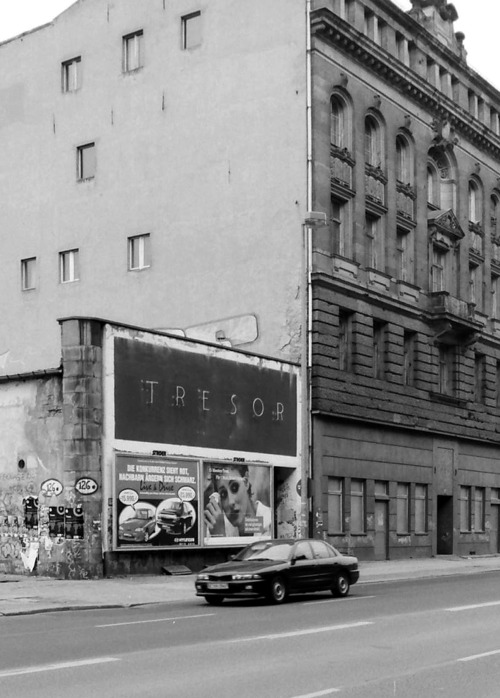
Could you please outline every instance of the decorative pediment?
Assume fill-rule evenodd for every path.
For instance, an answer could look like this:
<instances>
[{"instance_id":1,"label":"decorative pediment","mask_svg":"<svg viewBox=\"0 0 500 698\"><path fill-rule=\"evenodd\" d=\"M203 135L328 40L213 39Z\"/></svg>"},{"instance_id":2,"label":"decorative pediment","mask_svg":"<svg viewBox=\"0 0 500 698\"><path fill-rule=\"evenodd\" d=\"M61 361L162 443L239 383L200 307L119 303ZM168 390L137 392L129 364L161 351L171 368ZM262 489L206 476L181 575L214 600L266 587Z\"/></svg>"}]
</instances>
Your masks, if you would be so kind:
<instances>
[{"instance_id":1,"label":"decorative pediment","mask_svg":"<svg viewBox=\"0 0 500 698\"><path fill-rule=\"evenodd\" d=\"M428 227L430 239L433 241L455 246L463 239L465 235L453 210L450 209L446 211L441 210L429 211L428 216Z\"/></svg>"}]
</instances>

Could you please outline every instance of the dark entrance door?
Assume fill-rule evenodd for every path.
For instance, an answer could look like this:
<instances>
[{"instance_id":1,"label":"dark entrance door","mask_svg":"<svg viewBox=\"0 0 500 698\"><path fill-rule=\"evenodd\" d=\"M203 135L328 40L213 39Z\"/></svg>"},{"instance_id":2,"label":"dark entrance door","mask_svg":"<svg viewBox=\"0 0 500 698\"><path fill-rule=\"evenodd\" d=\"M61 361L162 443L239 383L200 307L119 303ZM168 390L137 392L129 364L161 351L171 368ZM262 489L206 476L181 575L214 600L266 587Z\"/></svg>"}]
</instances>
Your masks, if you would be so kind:
<instances>
[{"instance_id":1,"label":"dark entrance door","mask_svg":"<svg viewBox=\"0 0 500 698\"><path fill-rule=\"evenodd\" d=\"M445 555L449 555L453 553L453 500L451 496L438 495L437 500L437 554Z\"/></svg>"},{"instance_id":2,"label":"dark entrance door","mask_svg":"<svg viewBox=\"0 0 500 698\"><path fill-rule=\"evenodd\" d=\"M490 522L491 526L490 533L490 553L496 554L500 552L500 518L499 514L500 510L500 506L496 505L491 506Z\"/></svg>"}]
</instances>

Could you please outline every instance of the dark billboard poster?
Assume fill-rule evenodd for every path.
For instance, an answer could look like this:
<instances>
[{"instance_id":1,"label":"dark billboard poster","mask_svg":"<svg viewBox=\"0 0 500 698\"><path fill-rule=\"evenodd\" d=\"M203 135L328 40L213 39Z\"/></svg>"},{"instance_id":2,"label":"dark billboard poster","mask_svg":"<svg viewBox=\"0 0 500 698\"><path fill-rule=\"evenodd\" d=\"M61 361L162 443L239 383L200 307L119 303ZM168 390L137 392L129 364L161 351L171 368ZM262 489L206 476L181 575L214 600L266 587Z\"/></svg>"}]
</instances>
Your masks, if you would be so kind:
<instances>
[{"instance_id":1,"label":"dark billboard poster","mask_svg":"<svg viewBox=\"0 0 500 698\"><path fill-rule=\"evenodd\" d=\"M121 548L127 546L186 546L198 544L198 465L196 461L192 461L117 454L115 460L116 536L117 546Z\"/></svg>"},{"instance_id":2,"label":"dark billboard poster","mask_svg":"<svg viewBox=\"0 0 500 698\"><path fill-rule=\"evenodd\" d=\"M203 354L126 338L114 337L115 392L115 436L119 439L248 452L295 456L297 452L297 378L294 372L269 367L263 358L255 363L235 361L215 355L215 350L209 349Z\"/></svg>"}]
</instances>

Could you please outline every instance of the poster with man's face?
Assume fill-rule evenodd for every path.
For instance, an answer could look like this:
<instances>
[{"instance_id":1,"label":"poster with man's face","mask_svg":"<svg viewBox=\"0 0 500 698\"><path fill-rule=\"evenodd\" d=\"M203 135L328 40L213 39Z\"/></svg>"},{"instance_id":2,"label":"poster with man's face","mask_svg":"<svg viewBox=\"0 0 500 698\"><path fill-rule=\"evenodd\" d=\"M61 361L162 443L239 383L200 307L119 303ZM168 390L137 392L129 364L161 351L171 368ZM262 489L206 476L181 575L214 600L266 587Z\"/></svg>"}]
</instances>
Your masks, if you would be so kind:
<instances>
[{"instance_id":1,"label":"poster with man's face","mask_svg":"<svg viewBox=\"0 0 500 698\"><path fill-rule=\"evenodd\" d=\"M271 480L269 467L237 462L224 464L204 462L203 467L203 534L205 545L219 545L223 543L233 543L240 538L260 537L261 538L272 537Z\"/></svg>"},{"instance_id":2,"label":"poster with man's face","mask_svg":"<svg viewBox=\"0 0 500 698\"><path fill-rule=\"evenodd\" d=\"M148 457L130 456L123 454L117 454L115 468L116 510L116 543L119 548L134 546L146 547L153 546L190 546L198 544L198 464L194 461Z\"/></svg>"}]
</instances>

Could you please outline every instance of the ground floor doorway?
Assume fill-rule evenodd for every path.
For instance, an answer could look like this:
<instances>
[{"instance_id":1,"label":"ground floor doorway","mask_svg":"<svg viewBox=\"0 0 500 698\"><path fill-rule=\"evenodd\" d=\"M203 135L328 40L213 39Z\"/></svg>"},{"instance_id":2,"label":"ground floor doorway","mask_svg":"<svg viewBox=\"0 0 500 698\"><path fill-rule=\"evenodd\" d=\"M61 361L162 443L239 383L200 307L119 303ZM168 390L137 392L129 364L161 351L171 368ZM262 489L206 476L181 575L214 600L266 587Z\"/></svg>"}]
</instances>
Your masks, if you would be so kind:
<instances>
[{"instance_id":1,"label":"ground floor doorway","mask_svg":"<svg viewBox=\"0 0 500 698\"><path fill-rule=\"evenodd\" d=\"M437 495L437 555L451 555L453 552L453 499L451 496Z\"/></svg>"}]
</instances>

